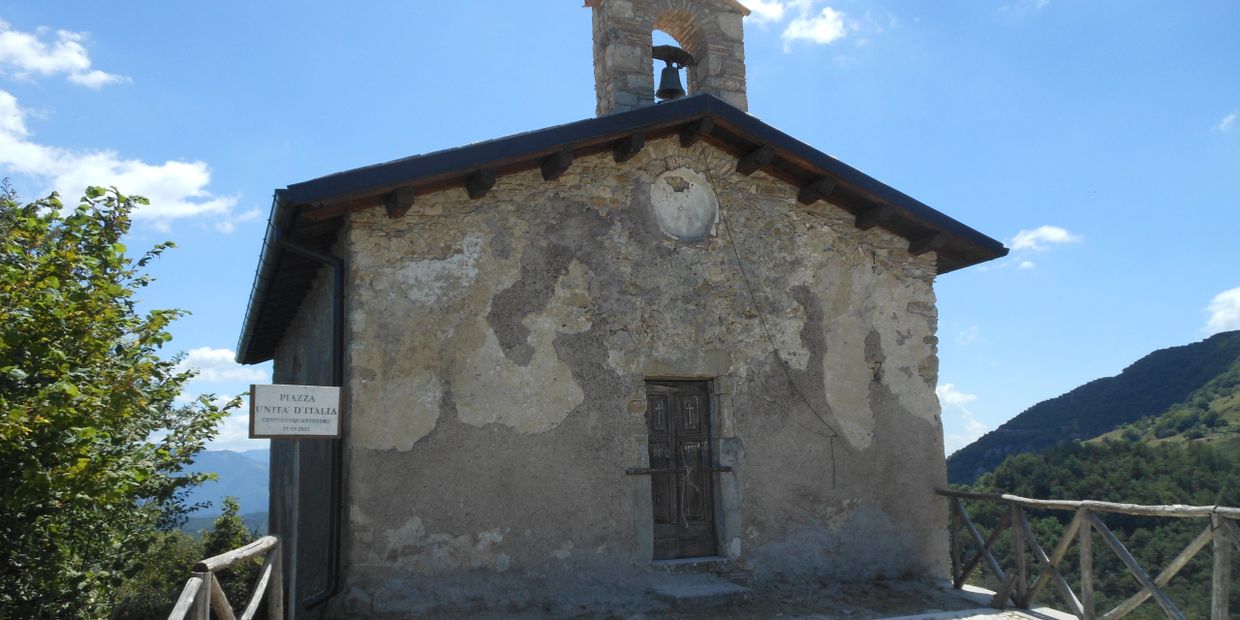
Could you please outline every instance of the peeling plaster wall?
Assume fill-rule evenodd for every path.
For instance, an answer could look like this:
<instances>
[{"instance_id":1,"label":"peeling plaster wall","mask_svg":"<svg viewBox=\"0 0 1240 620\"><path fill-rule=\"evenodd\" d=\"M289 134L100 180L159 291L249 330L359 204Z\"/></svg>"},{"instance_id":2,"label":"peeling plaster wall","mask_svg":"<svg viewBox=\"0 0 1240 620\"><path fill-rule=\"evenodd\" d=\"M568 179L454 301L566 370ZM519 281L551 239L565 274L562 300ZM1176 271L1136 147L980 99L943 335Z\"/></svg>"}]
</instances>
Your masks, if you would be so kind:
<instances>
[{"instance_id":1,"label":"peeling plaster wall","mask_svg":"<svg viewBox=\"0 0 1240 620\"><path fill-rule=\"evenodd\" d=\"M545 605L565 591L577 597L645 594L638 584L650 575L649 480L623 471L647 463L644 382L647 377L712 379L717 459L737 471L719 475L720 552L755 580L864 579L876 576L945 575L945 509L931 491L945 482L941 424L934 389L937 377L934 254L910 257L905 240L879 229L859 231L848 213L823 202L808 208L795 202L796 189L761 172L739 177L734 157L706 145L683 148L673 139L653 141L631 161L616 165L608 154L578 159L558 181L544 182L537 170L501 177L484 199L470 200L462 188L419 197L406 216L390 220L381 208L355 212L345 232L348 255L348 512L344 556L348 592L336 608L369 615L444 606ZM684 168L708 179L718 200L719 222L701 242L681 242L662 232L651 203L651 186L662 173Z\"/></svg>"}]
</instances>

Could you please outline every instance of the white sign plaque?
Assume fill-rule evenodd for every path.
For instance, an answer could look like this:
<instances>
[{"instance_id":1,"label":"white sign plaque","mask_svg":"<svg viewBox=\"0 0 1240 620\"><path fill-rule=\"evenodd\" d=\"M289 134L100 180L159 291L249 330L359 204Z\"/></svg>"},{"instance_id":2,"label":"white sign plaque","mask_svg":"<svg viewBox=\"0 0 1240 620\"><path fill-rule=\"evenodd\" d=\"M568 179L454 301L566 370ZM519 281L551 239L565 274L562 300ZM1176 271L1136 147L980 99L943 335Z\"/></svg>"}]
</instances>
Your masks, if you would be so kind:
<instances>
[{"instance_id":1,"label":"white sign plaque","mask_svg":"<svg viewBox=\"0 0 1240 620\"><path fill-rule=\"evenodd\" d=\"M331 386L287 385L276 384L272 385L251 385L250 400L250 438L312 439L319 438L338 438L340 426L341 388Z\"/></svg>"}]
</instances>

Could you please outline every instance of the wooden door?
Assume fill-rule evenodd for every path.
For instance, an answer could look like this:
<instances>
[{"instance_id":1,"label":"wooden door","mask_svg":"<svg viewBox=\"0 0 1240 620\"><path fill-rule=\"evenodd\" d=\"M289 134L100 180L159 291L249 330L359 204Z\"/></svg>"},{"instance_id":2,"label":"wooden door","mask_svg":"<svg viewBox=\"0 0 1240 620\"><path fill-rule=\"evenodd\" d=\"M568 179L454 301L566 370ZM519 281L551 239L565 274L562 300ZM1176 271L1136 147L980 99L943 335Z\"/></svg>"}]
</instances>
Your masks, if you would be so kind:
<instances>
[{"instance_id":1,"label":"wooden door","mask_svg":"<svg viewBox=\"0 0 1240 620\"><path fill-rule=\"evenodd\" d=\"M646 417L648 429L654 528L654 559L667 559L710 556L717 554L713 507L713 459L711 453L709 395L708 383L698 381L649 381L646 385L648 405Z\"/></svg>"}]
</instances>

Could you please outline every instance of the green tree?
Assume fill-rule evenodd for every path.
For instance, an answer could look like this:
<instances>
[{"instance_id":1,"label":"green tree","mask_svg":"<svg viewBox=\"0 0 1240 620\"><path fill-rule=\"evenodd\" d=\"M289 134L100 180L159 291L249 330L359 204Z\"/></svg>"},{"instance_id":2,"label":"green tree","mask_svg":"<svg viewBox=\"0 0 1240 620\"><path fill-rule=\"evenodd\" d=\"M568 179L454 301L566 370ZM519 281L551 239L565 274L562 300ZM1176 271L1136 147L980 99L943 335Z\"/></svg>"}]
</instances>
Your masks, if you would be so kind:
<instances>
[{"instance_id":1,"label":"green tree","mask_svg":"<svg viewBox=\"0 0 1240 620\"><path fill-rule=\"evenodd\" d=\"M193 565L206 557L203 552L202 544L192 536L180 531L171 531L158 534L139 570L121 585L112 617L128 620L156 620L166 618L173 607L190 574Z\"/></svg>"},{"instance_id":2,"label":"green tree","mask_svg":"<svg viewBox=\"0 0 1240 620\"><path fill-rule=\"evenodd\" d=\"M112 614L114 618L128 620L158 620L166 617L175 604L194 565L199 561L245 545L257 538L256 534L247 528L238 514L239 507L235 498L229 497L224 500L222 514L214 520L212 529L202 532L201 540L181 531L161 532L157 537L140 569L120 586L118 603ZM262 560L255 558L216 574L237 615L245 605L261 569ZM265 611L260 608L259 618L265 617Z\"/></svg>"},{"instance_id":3,"label":"green tree","mask_svg":"<svg viewBox=\"0 0 1240 620\"><path fill-rule=\"evenodd\" d=\"M214 433L217 424L238 401L219 407L207 396L184 408L173 405L192 373L177 370L177 359L161 359L160 350L170 339L168 324L184 313L178 310L138 311L136 293L151 281L143 268L172 244L159 244L134 261L121 241L131 226L131 211L146 200L92 187L76 207L64 206L56 195L23 205L7 187L0 195L0 618L86 618L106 616L123 575L134 572L160 526L176 520L179 491L205 477L181 472Z\"/></svg>"},{"instance_id":4,"label":"green tree","mask_svg":"<svg viewBox=\"0 0 1240 620\"><path fill-rule=\"evenodd\" d=\"M256 534L247 527L239 515L239 505L235 497L226 497L224 501L223 512L214 522L212 530L206 533L203 540L203 557L211 557L248 544L257 538ZM244 608L262 566L262 558L253 558L235 565L217 576L230 604L236 609Z\"/></svg>"}]
</instances>

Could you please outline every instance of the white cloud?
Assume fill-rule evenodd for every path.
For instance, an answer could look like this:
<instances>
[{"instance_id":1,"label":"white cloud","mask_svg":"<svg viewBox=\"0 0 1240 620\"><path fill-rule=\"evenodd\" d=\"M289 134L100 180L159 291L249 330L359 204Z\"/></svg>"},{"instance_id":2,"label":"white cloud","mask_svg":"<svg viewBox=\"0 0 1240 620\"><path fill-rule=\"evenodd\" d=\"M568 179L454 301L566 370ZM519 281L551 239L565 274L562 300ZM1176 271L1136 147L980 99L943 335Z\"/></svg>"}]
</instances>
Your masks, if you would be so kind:
<instances>
[{"instance_id":1,"label":"white cloud","mask_svg":"<svg viewBox=\"0 0 1240 620\"><path fill-rule=\"evenodd\" d=\"M989 430L988 426L977 420L973 412L966 406L979 398L974 394L966 393L960 390L953 384L948 383L940 385L936 388L936 393L945 410L950 409L944 417L944 428L945 432L944 443L945 451L948 455L976 440Z\"/></svg>"},{"instance_id":2,"label":"white cloud","mask_svg":"<svg viewBox=\"0 0 1240 620\"><path fill-rule=\"evenodd\" d=\"M64 74L72 83L96 89L109 84L128 81L126 77L91 68L92 62L82 42L86 39L84 34L63 30L56 31L55 40L49 43L40 39L51 31L41 28L33 34L12 29L11 25L0 19L0 69L20 79L27 78L33 74L48 76Z\"/></svg>"},{"instance_id":3,"label":"white cloud","mask_svg":"<svg viewBox=\"0 0 1240 620\"><path fill-rule=\"evenodd\" d=\"M207 163L172 160L159 164L152 164L136 159L125 159L113 150L95 150L81 151L41 144L33 140L26 124L27 113L10 93L0 90L0 168L7 174L25 175L45 185L45 189L59 191L65 201L74 201L88 185L114 186L127 193L146 196L151 204L137 208L133 216L165 232L175 219L208 216L217 219L216 227L225 233L231 231L236 223L257 218L258 213L250 212L234 215L237 196L216 196L207 190L212 175Z\"/></svg>"},{"instance_id":4,"label":"white cloud","mask_svg":"<svg viewBox=\"0 0 1240 620\"><path fill-rule=\"evenodd\" d=\"M1017 265L1021 269L1032 269L1036 267L1036 263L1032 261L1028 260L1023 260Z\"/></svg>"},{"instance_id":5,"label":"white cloud","mask_svg":"<svg viewBox=\"0 0 1240 620\"><path fill-rule=\"evenodd\" d=\"M271 445L268 439L249 439L249 424L248 405L243 405L241 413L226 418L221 424L217 436L206 445L208 450L232 450L239 451L259 449L266 449Z\"/></svg>"},{"instance_id":6,"label":"white cloud","mask_svg":"<svg viewBox=\"0 0 1240 620\"><path fill-rule=\"evenodd\" d=\"M1231 330L1240 329L1240 286L1218 294L1211 301L1206 310L1210 315L1207 321L1206 331L1211 334Z\"/></svg>"},{"instance_id":7,"label":"white cloud","mask_svg":"<svg viewBox=\"0 0 1240 620\"><path fill-rule=\"evenodd\" d=\"M1019 0L1002 6L997 10L1001 14L1012 12L1017 13L1029 13L1042 10L1050 4L1052 0Z\"/></svg>"},{"instance_id":8,"label":"white cloud","mask_svg":"<svg viewBox=\"0 0 1240 620\"><path fill-rule=\"evenodd\" d=\"M828 45L844 37L847 31L844 13L825 5L817 14L812 14L808 9L808 3L795 3L803 9L800 15L787 25L781 36L784 42L784 52L790 52L795 41L807 41L817 44Z\"/></svg>"},{"instance_id":9,"label":"white cloud","mask_svg":"<svg viewBox=\"0 0 1240 620\"><path fill-rule=\"evenodd\" d=\"M752 11L749 17L749 21L759 24L771 22L777 22L783 19L785 12L785 3L781 0L745 0L744 5Z\"/></svg>"},{"instance_id":10,"label":"white cloud","mask_svg":"<svg viewBox=\"0 0 1240 620\"><path fill-rule=\"evenodd\" d=\"M1221 132L1230 132L1235 126L1238 116L1240 116L1240 111L1232 111L1232 112L1223 117L1217 125L1216 124L1215 130Z\"/></svg>"},{"instance_id":11,"label":"white cloud","mask_svg":"<svg viewBox=\"0 0 1240 620\"><path fill-rule=\"evenodd\" d=\"M215 223L214 228L218 231L226 234L234 232L237 224L255 220L261 216L261 210L254 208L231 217L219 220Z\"/></svg>"},{"instance_id":12,"label":"white cloud","mask_svg":"<svg viewBox=\"0 0 1240 620\"><path fill-rule=\"evenodd\" d=\"M1082 242L1083 236L1074 234L1063 228L1056 226L1044 225L1032 230L1022 230L1018 232L1011 242L1012 249L1017 251L1024 250L1038 251L1039 252L1048 250L1053 245Z\"/></svg>"},{"instance_id":13,"label":"white cloud","mask_svg":"<svg viewBox=\"0 0 1240 620\"><path fill-rule=\"evenodd\" d=\"M959 431L945 433L944 447L945 454L949 455L974 442L991 429L987 425L979 421L969 411L963 411L955 415L955 425L958 425ZM951 424L945 423L945 427Z\"/></svg>"},{"instance_id":14,"label":"white cloud","mask_svg":"<svg viewBox=\"0 0 1240 620\"><path fill-rule=\"evenodd\" d=\"M976 325L973 325L959 333L956 340L959 345L967 345L980 342L986 342L985 338L982 335L980 327ZM950 389L954 389L953 385Z\"/></svg>"},{"instance_id":15,"label":"white cloud","mask_svg":"<svg viewBox=\"0 0 1240 620\"><path fill-rule=\"evenodd\" d=\"M954 384L946 383L936 387L936 394L944 405L962 407L977 399L976 395L963 392L958 389Z\"/></svg>"},{"instance_id":16,"label":"white cloud","mask_svg":"<svg viewBox=\"0 0 1240 620\"><path fill-rule=\"evenodd\" d=\"M228 349L205 347L189 350L178 366L179 370L193 369L198 371L194 381L207 382L253 382L269 380L269 373L256 366L245 366L235 362L235 353Z\"/></svg>"},{"instance_id":17,"label":"white cloud","mask_svg":"<svg viewBox=\"0 0 1240 620\"><path fill-rule=\"evenodd\" d=\"M177 367L178 371L197 370L198 374L185 385L182 393L174 402L179 405L188 405L195 401L199 394L213 394L212 403L222 407L236 395L241 394L242 405L233 414L221 422L216 438L206 444L209 450L242 450L267 448L269 441L249 439L249 409L247 392L250 383L265 383L271 380L271 364L244 366L234 362L234 352L228 349L207 347L200 347L188 351Z\"/></svg>"}]
</instances>

